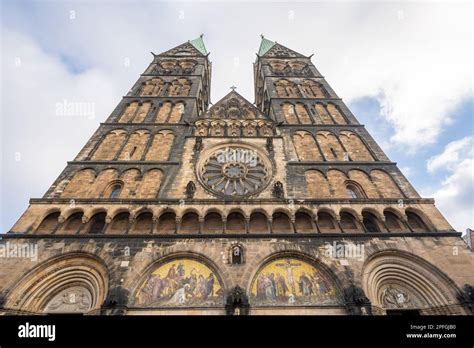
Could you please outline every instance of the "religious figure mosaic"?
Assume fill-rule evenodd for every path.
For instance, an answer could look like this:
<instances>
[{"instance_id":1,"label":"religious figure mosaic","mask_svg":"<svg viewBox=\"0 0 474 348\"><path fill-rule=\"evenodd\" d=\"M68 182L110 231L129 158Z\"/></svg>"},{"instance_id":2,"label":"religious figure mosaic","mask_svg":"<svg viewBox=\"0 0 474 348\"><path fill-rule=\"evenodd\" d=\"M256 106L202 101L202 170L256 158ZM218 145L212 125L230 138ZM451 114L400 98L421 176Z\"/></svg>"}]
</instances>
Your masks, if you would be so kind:
<instances>
[{"instance_id":1,"label":"religious figure mosaic","mask_svg":"<svg viewBox=\"0 0 474 348\"><path fill-rule=\"evenodd\" d=\"M250 300L252 305L336 305L340 303L336 290L331 281L317 269L306 262L296 259L290 258L274 260L262 268L257 274L252 284Z\"/></svg>"},{"instance_id":2,"label":"religious figure mosaic","mask_svg":"<svg viewBox=\"0 0 474 348\"><path fill-rule=\"evenodd\" d=\"M224 291L217 276L207 266L200 262L190 259L178 259L166 263L155 269L144 282L137 294L136 303L139 306L149 307L176 306L190 307L195 306L222 306L224 302Z\"/></svg>"}]
</instances>

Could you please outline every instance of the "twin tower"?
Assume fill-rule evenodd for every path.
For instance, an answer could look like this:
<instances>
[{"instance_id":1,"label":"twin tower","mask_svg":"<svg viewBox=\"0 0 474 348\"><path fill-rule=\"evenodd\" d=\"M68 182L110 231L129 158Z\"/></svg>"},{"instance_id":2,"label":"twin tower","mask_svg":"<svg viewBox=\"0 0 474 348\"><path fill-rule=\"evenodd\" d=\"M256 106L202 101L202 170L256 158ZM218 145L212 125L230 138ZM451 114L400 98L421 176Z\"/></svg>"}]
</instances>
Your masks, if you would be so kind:
<instances>
[{"instance_id":1,"label":"twin tower","mask_svg":"<svg viewBox=\"0 0 474 348\"><path fill-rule=\"evenodd\" d=\"M435 206L433 199L421 198L393 162L392 163L307 57L263 37L254 66L255 105L233 90L210 107L211 65L202 37L157 55L111 114L41 198L31 199L29 207L0 243L4 250L36 250L36 257L18 253L0 259L0 286L0 313L173 314L365 314L417 313L426 314L468 314L473 310L472 285L473 255Z\"/></svg>"}]
</instances>

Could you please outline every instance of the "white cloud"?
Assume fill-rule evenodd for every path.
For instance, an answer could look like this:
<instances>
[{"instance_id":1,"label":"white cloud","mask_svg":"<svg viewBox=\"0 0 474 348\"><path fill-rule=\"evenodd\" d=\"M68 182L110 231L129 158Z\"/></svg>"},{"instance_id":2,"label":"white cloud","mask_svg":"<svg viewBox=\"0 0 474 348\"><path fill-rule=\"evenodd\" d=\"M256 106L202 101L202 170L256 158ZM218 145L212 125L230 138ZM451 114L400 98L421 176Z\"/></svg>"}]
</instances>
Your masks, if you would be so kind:
<instances>
[{"instance_id":1,"label":"white cloud","mask_svg":"<svg viewBox=\"0 0 474 348\"><path fill-rule=\"evenodd\" d=\"M470 136L452 142L447 145L442 153L431 158L427 163L428 170L433 173L438 172L446 173L447 177L442 182L440 187L427 193L427 196L434 197L437 203L438 208L448 217L456 230L464 232L468 228L474 228L474 137Z\"/></svg>"},{"instance_id":2,"label":"white cloud","mask_svg":"<svg viewBox=\"0 0 474 348\"><path fill-rule=\"evenodd\" d=\"M452 171L454 171L462 160L467 157L472 159L474 148L474 136L469 136L463 138L459 140L453 141L446 146L443 152L437 155L431 157L427 162L427 168L430 173L432 173L437 170L442 169Z\"/></svg>"}]
</instances>

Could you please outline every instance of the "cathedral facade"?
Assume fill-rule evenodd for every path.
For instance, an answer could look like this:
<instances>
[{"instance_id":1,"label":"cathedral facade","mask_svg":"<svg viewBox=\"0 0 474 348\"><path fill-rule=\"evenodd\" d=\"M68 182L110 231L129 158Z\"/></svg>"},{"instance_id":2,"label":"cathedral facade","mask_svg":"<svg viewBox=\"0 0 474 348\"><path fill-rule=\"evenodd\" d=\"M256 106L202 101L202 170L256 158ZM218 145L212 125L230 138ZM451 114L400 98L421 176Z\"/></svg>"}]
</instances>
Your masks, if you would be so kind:
<instances>
[{"instance_id":1,"label":"cathedral facade","mask_svg":"<svg viewBox=\"0 0 474 348\"><path fill-rule=\"evenodd\" d=\"M254 66L255 104L248 101L233 89L214 105L210 106L211 66L202 36L157 55L115 109L41 198L31 199L29 207L0 242L0 314L78 313L111 315L174 314L332 314L336 315L437 314L474 314L474 254L437 209L432 198L422 198L345 105L308 57L263 37Z\"/></svg>"}]
</instances>

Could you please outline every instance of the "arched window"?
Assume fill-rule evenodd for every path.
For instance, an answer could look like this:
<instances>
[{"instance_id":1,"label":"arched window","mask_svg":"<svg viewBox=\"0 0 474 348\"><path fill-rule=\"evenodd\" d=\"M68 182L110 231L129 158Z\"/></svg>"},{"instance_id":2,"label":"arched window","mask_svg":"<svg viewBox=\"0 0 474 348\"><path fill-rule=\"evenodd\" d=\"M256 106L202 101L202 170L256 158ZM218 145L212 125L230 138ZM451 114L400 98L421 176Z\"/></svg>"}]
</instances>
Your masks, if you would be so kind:
<instances>
[{"instance_id":1,"label":"arched window","mask_svg":"<svg viewBox=\"0 0 474 348\"><path fill-rule=\"evenodd\" d=\"M251 214L249 224L249 232L252 233L268 233L268 221L266 216L262 213L258 212L255 212Z\"/></svg>"},{"instance_id":2,"label":"arched window","mask_svg":"<svg viewBox=\"0 0 474 348\"><path fill-rule=\"evenodd\" d=\"M273 233L283 233L287 234L289 233L293 233L291 222L287 214L286 214L282 212L277 212L273 214L272 225L272 229Z\"/></svg>"},{"instance_id":3,"label":"arched window","mask_svg":"<svg viewBox=\"0 0 474 348\"><path fill-rule=\"evenodd\" d=\"M385 221L386 225L390 232L403 232L404 228L403 224L397 216L393 213L389 211L384 211Z\"/></svg>"},{"instance_id":4,"label":"arched window","mask_svg":"<svg viewBox=\"0 0 474 348\"><path fill-rule=\"evenodd\" d=\"M188 234L198 234L200 230L200 225L199 218L198 214L197 214L193 212L189 212L182 216L179 232L181 233Z\"/></svg>"},{"instance_id":5,"label":"arched window","mask_svg":"<svg viewBox=\"0 0 474 348\"><path fill-rule=\"evenodd\" d=\"M50 233L54 231L58 225L58 219L60 215L60 212L53 212L43 219L43 220L36 230L36 233Z\"/></svg>"},{"instance_id":6,"label":"arched window","mask_svg":"<svg viewBox=\"0 0 474 348\"><path fill-rule=\"evenodd\" d=\"M77 212L68 217L68 218L62 226L59 232L62 234L74 234L78 231L82 224L82 222L83 212Z\"/></svg>"},{"instance_id":7,"label":"arched window","mask_svg":"<svg viewBox=\"0 0 474 348\"><path fill-rule=\"evenodd\" d=\"M363 214L363 224L366 230L366 232L381 232L381 230L378 222L376 217L373 214L365 212Z\"/></svg>"},{"instance_id":8,"label":"arched window","mask_svg":"<svg viewBox=\"0 0 474 348\"><path fill-rule=\"evenodd\" d=\"M204 220L203 229L203 233L222 233L223 231L223 224L222 217L218 213L212 212L206 215Z\"/></svg>"},{"instance_id":9,"label":"arched window","mask_svg":"<svg viewBox=\"0 0 474 348\"><path fill-rule=\"evenodd\" d=\"M354 217L351 213L346 212L342 212L340 215L341 219L340 220L340 224L344 232L360 232L360 228L359 228L355 218Z\"/></svg>"},{"instance_id":10,"label":"arched window","mask_svg":"<svg viewBox=\"0 0 474 348\"><path fill-rule=\"evenodd\" d=\"M366 196L364 192L360 186L354 183L350 182L348 183L346 183L346 191L348 195L349 198L352 199L366 198Z\"/></svg>"},{"instance_id":11,"label":"arched window","mask_svg":"<svg viewBox=\"0 0 474 348\"><path fill-rule=\"evenodd\" d=\"M407 219L409 225L414 232L425 232L429 231L429 229L425 223L423 221L415 212L406 211Z\"/></svg>"},{"instance_id":12,"label":"arched window","mask_svg":"<svg viewBox=\"0 0 474 348\"><path fill-rule=\"evenodd\" d=\"M157 234L171 234L175 233L176 229L176 216L174 212L169 211L162 214L159 218L158 224L156 230Z\"/></svg>"},{"instance_id":13,"label":"arched window","mask_svg":"<svg viewBox=\"0 0 474 348\"><path fill-rule=\"evenodd\" d=\"M135 223L133 227L133 233L136 234L148 234L152 233L153 225L153 214L150 212L143 212L137 216Z\"/></svg>"},{"instance_id":14,"label":"arched window","mask_svg":"<svg viewBox=\"0 0 474 348\"><path fill-rule=\"evenodd\" d=\"M89 223L89 228L88 232L91 234L98 234L102 233L105 226L106 213L102 212L94 215Z\"/></svg>"},{"instance_id":15,"label":"arched window","mask_svg":"<svg viewBox=\"0 0 474 348\"><path fill-rule=\"evenodd\" d=\"M122 212L115 216L106 232L109 233L113 233L117 234L119 233L124 234L127 232L128 228L129 220L129 215L131 215L127 212Z\"/></svg>"},{"instance_id":16,"label":"arched window","mask_svg":"<svg viewBox=\"0 0 474 348\"><path fill-rule=\"evenodd\" d=\"M310 233L314 232L314 228L311 216L308 214L304 212L297 212L295 215L295 228L298 233Z\"/></svg>"},{"instance_id":17,"label":"arched window","mask_svg":"<svg viewBox=\"0 0 474 348\"><path fill-rule=\"evenodd\" d=\"M321 233L326 233L324 232L331 233L339 232L339 230L336 226L336 223L333 217L329 213L325 212L318 212L318 217L317 224Z\"/></svg>"},{"instance_id":18,"label":"arched window","mask_svg":"<svg viewBox=\"0 0 474 348\"><path fill-rule=\"evenodd\" d=\"M246 226L245 219L243 215L237 212L232 212L234 213L229 214L227 218L226 225L226 232L231 233L246 233Z\"/></svg>"},{"instance_id":19,"label":"arched window","mask_svg":"<svg viewBox=\"0 0 474 348\"><path fill-rule=\"evenodd\" d=\"M111 189L110 191L109 198L113 199L118 198L122 189L122 186L119 184L114 184Z\"/></svg>"}]
</instances>

